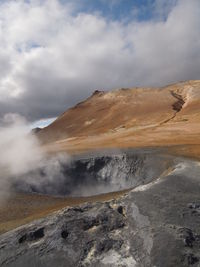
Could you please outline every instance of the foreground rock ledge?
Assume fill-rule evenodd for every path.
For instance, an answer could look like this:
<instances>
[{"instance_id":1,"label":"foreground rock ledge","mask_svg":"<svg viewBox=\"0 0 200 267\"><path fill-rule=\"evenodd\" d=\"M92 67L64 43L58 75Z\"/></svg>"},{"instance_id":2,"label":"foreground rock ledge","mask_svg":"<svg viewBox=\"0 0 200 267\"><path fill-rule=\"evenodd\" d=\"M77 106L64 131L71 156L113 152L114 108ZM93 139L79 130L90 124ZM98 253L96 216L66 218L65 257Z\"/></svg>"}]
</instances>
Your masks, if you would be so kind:
<instances>
[{"instance_id":1,"label":"foreground rock ledge","mask_svg":"<svg viewBox=\"0 0 200 267\"><path fill-rule=\"evenodd\" d=\"M4 234L0 238L0 265L13 267L40 266L107 266L158 266L199 266L200 262L200 201L199 197L200 183L198 175L200 167L198 162L189 160L183 159L172 171L152 182L137 187L119 199L101 203L85 204L75 208L66 208L48 217Z\"/></svg>"}]
</instances>

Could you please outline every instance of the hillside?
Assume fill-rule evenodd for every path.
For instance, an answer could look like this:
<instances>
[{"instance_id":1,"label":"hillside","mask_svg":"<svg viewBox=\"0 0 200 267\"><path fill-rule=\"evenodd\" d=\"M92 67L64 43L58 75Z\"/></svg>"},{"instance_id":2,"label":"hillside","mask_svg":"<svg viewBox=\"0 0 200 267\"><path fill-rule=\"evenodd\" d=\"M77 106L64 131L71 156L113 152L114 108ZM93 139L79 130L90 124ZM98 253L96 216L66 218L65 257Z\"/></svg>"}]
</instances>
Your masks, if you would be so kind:
<instances>
[{"instance_id":1,"label":"hillside","mask_svg":"<svg viewBox=\"0 0 200 267\"><path fill-rule=\"evenodd\" d=\"M200 156L200 125L200 81L188 81L160 88L143 88L119 89L108 92L95 91L93 95L61 115L49 126L35 133L40 139L44 149L54 154L48 155L44 165L37 167L11 183L14 194L0 207L0 265L7 267L45 266L118 267L124 266L129 267L175 266L180 267L200 266L200 203L199 199L200 185L199 180L200 166L199 162ZM69 159L55 156L54 152L66 151L72 154ZM35 182L34 177L38 178L38 173L42 174Z\"/></svg>"},{"instance_id":2,"label":"hillside","mask_svg":"<svg viewBox=\"0 0 200 267\"><path fill-rule=\"evenodd\" d=\"M152 146L187 145L194 145L200 144L200 123L200 80L176 83L162 88L135 88L119 89L107 92L101 91L96 91L86 100L69 109L60 116L49 126L41 130L38 134L39 138L45 143L45 147L50 151L59 151L66 150L71 153L92 149L118 147L118 148ZM198 149L196 145L195 150Z\"/></svg>"}]
</instances>

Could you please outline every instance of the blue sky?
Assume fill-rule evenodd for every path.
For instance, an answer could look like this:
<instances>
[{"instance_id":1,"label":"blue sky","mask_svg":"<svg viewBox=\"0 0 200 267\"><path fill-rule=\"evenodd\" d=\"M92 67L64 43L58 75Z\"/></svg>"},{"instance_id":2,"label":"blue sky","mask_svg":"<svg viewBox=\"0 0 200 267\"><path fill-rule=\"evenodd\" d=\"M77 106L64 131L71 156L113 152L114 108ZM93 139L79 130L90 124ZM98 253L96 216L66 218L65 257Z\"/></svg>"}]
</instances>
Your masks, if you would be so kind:
<instances>
[{"instance_id":1,"label":"blue sky","mask_svg":"<svg viewBox=\"0 0 200 267\"><path fill-rule=\"evenodd\" d=\"M43 119L36 121L35 122L30 124L30 128L33 129L39 127L39 128L43 128L52 123L56 118L52 118L48 119Z\"/></svg>"},{"instance_id":2,"label":"blue sky","mask_svg":"<svg viewBox=\"0 0 200 267\"><path fill-rule=\"evenodd\" d=\"M105 17L112 20L129 20L137 18L137 19L142 20L148 20L152 15L152 11L149 7L153 4L153 0L116 0L94 0L83 0L80 8L83 12L87 12L91 13L94 12L98 12Z\"/></svg>"},{"instance_id":3,"label":"blue sky","mask_svg":"<svg viewBox=\"0 0 200 267\"><path fill-rule=\"evenodd\" d=\"M71 0L70 3L76 4L76 12L86 12L91 14L98 13L109 20L120 21L127 23L133 20L139 21L158 20L165 20L168 14L171 10L176 4L178 0ZM60 0L64 4L69 3L69 0Z\"/></svg>"}]
</instances>

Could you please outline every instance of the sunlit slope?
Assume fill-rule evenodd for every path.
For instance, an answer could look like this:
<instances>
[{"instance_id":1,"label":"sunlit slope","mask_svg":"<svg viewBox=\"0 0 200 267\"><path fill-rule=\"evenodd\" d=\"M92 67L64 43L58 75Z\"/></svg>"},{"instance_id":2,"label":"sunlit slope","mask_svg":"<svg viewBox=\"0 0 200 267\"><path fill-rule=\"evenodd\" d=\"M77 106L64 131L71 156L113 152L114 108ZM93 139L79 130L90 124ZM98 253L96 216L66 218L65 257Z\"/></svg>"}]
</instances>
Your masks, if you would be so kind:
<instances>
[{"instance_id":1,"label":"sunlit slope","mask_svg":"<svg viewBox=\"0 0 200 267\"><path fill-rule=\"evenodd\" d=\"M130 147L174 145L196 144L200 144L200 139L199 135L200 131L200 80L192 81L182 82L161 88L142 88L120 89L114 90L109 92L95 91L92 96L63 113L56 121L38 133L39 138L44 142L49 150L67 150L73 152L91 149L115 147Z\"/></svg>"}]
</instances>

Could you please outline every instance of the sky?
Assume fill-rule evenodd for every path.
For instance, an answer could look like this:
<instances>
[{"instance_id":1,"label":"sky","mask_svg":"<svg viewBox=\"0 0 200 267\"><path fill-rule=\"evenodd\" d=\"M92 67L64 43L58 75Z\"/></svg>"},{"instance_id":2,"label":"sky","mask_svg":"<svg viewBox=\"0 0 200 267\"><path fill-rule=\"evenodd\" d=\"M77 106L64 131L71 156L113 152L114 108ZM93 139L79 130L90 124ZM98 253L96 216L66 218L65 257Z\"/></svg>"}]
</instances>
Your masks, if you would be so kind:
<instances>
[{"instance_id":1,"label":"sky","mask_svg":"<svg viewBox=\"0 0 200 267\"><path fill-rule=\"evenodd\" d=\"M139 86L163 86L170 83L185 80L200 79L200 0L194 0L47 0L30 0L6 1L0 0L0 122L9 113L16 113L24 117L34 126L44 126L68 108L88 97L95 90L110 90L116 88L125 88Z\"/></svg>"}]
</instances>

